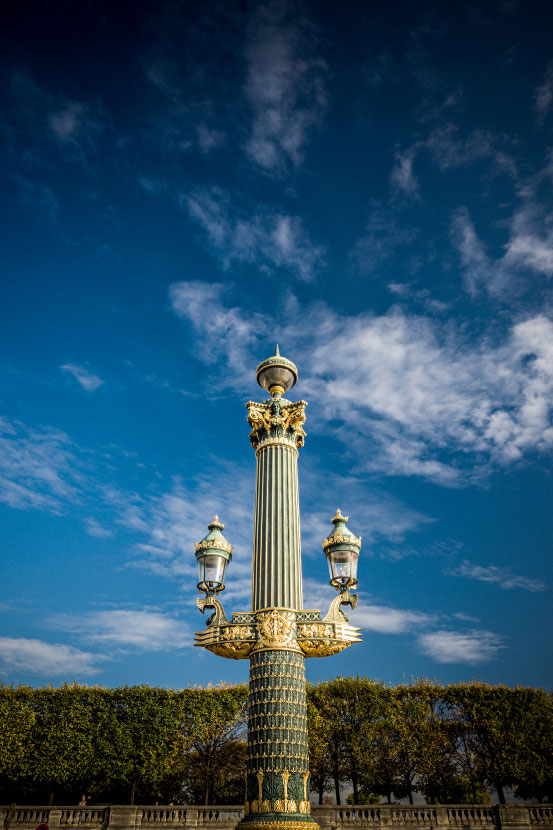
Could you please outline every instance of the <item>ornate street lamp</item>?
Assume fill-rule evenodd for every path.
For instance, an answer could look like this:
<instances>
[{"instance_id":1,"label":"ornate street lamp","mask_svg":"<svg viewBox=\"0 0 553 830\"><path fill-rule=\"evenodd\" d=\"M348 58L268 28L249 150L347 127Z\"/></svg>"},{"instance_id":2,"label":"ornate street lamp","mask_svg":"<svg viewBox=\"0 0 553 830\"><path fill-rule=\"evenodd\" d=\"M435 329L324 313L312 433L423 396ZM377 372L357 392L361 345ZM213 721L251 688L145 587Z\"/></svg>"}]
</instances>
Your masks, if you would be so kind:
<instances>
[{"instance_id":1,"label":"ornate street lamp","mask_svg":"<svg viewBox=\"0 0 553 830\"><path fill-rule=\"evenodd\" d=\"M218 593L224 589L224 581L227 566L232 557L232 547L223 536L221 532L225 526L220 523L217 514L214 519L208 526L209 532L201 542L195 544L195 554L199 569L199 579L198 588L200 592L205 592L208 597Z\"/></svg>"},{"instance_id":2,"label":"ornate street lamp","mask_svg":"<svg viewBox=\"0 0 553 830\"><path fill-rule=\"evenodd\" d=\"M349 517L343 517L339 508L332 522L335 528L322 543L323 548L327 561L330 577L330 584L342 593L357 585L357 567L361 544L361 537L358 538L346 527Z\"/></svg>"},{"instance_id":3,"label":"ornate street lamp","mask_svg":"<svg viewBox=\"0 0 553 830\"><path fill-rule=\"evenodd\" d=\"M357 562L362 542L346 527L347 519L338 511L333 521L334 529L323 543L332 583L340 592L323 618L318 610L303 610L297 461L299 448L304 444L305 401L289 402L282 396L298 382L297 366L279 355L278 346L274 356L260 363L255 374L259 385L270 393L270 398L261 403L247 402L250 439L257 460L252 573L252 609L248 612L234 612L230 621L215 594L224 589L224 572L233 550L223 536L217 517L209 526L210 533L195 548L200 571L199 590L207 595L196 600L200 610L215 609L204 630L197 633L195 644L225 658L250 660L247 767L245 816L238 826L243 830L307 830L316 823L310 815L306 693L305 688L305 658L333 655L360 640L360 629L350 625L341 605L356 606L357 596L348 591L357 584Z\"/></svg>"}]
</instances>

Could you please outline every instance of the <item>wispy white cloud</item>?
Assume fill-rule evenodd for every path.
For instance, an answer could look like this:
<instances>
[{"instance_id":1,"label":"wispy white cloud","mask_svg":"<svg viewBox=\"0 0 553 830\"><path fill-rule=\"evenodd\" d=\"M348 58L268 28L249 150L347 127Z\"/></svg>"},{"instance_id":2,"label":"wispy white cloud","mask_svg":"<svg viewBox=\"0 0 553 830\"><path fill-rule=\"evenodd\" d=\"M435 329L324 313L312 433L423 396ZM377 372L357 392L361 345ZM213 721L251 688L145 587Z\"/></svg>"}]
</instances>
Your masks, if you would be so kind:
<instances>
[{"instance_id":1,"label":"wispy white cloud","mask_svg":"<svg viewBox=\"0 0 553 830\"><path fill-rule=\"evenodd\" d=\"M466 290L473 295L486 285L491 294L496 293L496 281L492 273L491 263L482 242L477 235L468 211L466 207L461 207L454 212L451 224L451 231L452 239L459 253L462 265ZM501 291L504 286L502 280Z\"/></svg>"},{"instance_id":2,"label":"wispy white cloud","mask_svg":"<svg viewBox=\"0 0 553 830\"><path fill-rule=\"evenodd\" d=\"M352 530L357 533L357 527L363 527L363 545L365 549L370 548L373 554L378 553L386 545L403 543L407 535L432 523L432 518L424 515L386 493L376 493L362 478L355 475L341 475L331 470L316 470L304 461L302 468L302 556L318 558L323 564L322 543L332 528L331 519L339 506L344 515L349 514L352 518Z\"/></svg>"},{"instance_id":3,"label":"wispy white cloud","mask_svg":"<svg viewBox=\"0 0 553 830\"><path fill-rule=\"evenodd\" d=\"M460 462L460 454L481 454L503 463L520 459L524 452L535 450L550 451L553 446L553 431L550 420L553 385L553 322L541 315L516 324L504 342L494 347L486 339L468 344L463 335L426 318L408 316L396 310L382 316L362 315L353 318L328 320L324 340L314 348L311 364L319 378L307 381L314 393L323 385L327 390L326 415L347 422L350 438L358 429L366 448L367 435L379 445L379 453L364 452L364 458L368 468L410 475L422 475L444 483L455 483L459 471L440 459L440 448L452 451Z\"/></svg>"},{"instance_id":4,"label":"wispy white cloud","mask_svg":"<svg viewBox=\"0 0 553 830\"><path fill-rule=\"evenodd\" d=\"M79 384L87 391L93 391L105 383L103 380L91 372L85 367L74 364L65 364L60 367L60 369L72 375Z\"/></svg>"},{"instance_id":5,"label":"wispy white cloud","mask_svg":"<svg viewBox=\"0 0 553 830\"><path fill-rule=\"evenodd\" d=\"M442 615L386 605L374 604L360 593L357 607L353 610L345 608L351 624L362 628L362 632L373 632L373 634L414 636L416 644L420 651L441 663L461 663L476 664L493 659L503 646L501 637L491 631L475 630L460 631L453 628L435 628L444 622ZM328 587L312 579L307 579L304 584L305 607L320 609L324 615L333 598ZM464 622L475 622L474 618L462 613L455 613L448 618Z\"/></svg>"},{"instance_id":6,"label":"wispy white cloud","mask_svg":"<svg viewBox=\"0 0 553 830\"><path fill-rule=\"evenodd\" d=\"M553 274L553 212L548 210L535 199L532 194L525 190L522 203L515 211L509 221L509 237L502 256L494 260L487 254L484 244L478 236L466 206L454 211L451 227L452 240L459 253L467 291L474 296L483 291L507 301L511 293L519 294L524 287L528 277L536 275L551 278Z\"/></svg>"},{"instance_id":7,"label":"wispy white cloud","mask_svg":"<svg viewBox=\"0 0 553 830\"><path fill-rule=\"evenodd\" d=\"M202 360L209 364L225 363L234 371L226 374L226 380L242 385L251 373L248 363L249 355L255 351L258 342L269 333L268 320L259 313L246 314L238 307L233 307L227 299L229 295L228 287L218 283L208 283L197 281L183 281L169 285L169 298L172 308L176 315L190 324L197 335L197 346ZM208 319L216 337L203 337Z\"/></svg>"},{"instance_id":8,"label":"wispy white cloud","mask_svg":"<svg viewBox=\"0 0 553 830\"><path fill-rule=\"evenodd\" d=\"M92 536L98 538L108 538L113 535L113 531L110 529L105 527L99 523L96 519L92 518L88 518L85 522L85 528L87 533Z\"/></svg>"},{"instance_id":9,"label":"wispy white cloud","mask_svg":"<svg viewBox=\"0 0 553 830\"><path fill-rule=\"evenodd\" d=\"M280 170L288 161L296 166L302 161L302 151L307 141L310 129L319 123L326 108L325 75L326 69L324 61L315 54L315 39L305 15L294 15L292 5L280 0L275 0L258 6L251 29L246 54L249 68L244 92L253 112L251 131L245 149L249 158L266 171Z\"/></svg>"},{"instance_id":10,"label":"wispy white cloud","mask_svg":"<svg viewBox=\"0 0 553 830\"><path fill-rule=\"evenodd\" d=\"M324 266L324 246L313 243L300 217L287 214L258 204L252 213L233 203L229 194L219 188L199 189L181 197L180 202L187 210L192 219L202 227L207 236L208 243L225 270L235 263L255 264L266 274L282 269L290 272L300 280L309 281L315 279L317 270Z\"/></svg>"},{"instance_id":11,"label":"wispy white cloud","mask_svg":"<svg viewBox=\"0 0 553 830\"><path fill-rule=\"evenodd\" d=\"M209 127L205 124L201 123L196 128L197 140L199 148L202 153L206 154L224 144L226 139L226 135L224 131Z\"/></svg>"},{"instance_id":12,"label":"wispy white cloud","mask_svg":"<svg viewBox=\"0 0 553 830\"><path fill-rule=\"evenodd\" d=\"M475 664L495 659L503 646L501 637L492 632L483 630L472 630L468 632L461 632L450 630L438 630L420 634L417 639L418 645L421 651L439 663L462 663Z\"/></svg>"},{"instance_id":13,"label":"wispy white cloud","mask_svg":"<svg viewBox=\"0 0 553 830\"><path fill-rule=\"evenodd\" d=\"M539 123L542 123L553 107L553 60L548 66L546 70L542 81L535 90L533 100L533 107Z\"/></svg>"},{"instance_id":14,"label":"wispy white cloud","mask_svg":"<svg viewBox=\"0 0 553 830\"><path fill-rule=\"evenodd\" d=\"M228 569L228 589L225 593L231 598L248 596L251 590L251 540L253 533L252 507L254 498L254 481L250 472L226 464L219 459L214 464L213 472L197 478L188 484L176 478L170 490L152 498L136 501L133 512L122 512L120 521L130 529L138 532L139 540L127 565L182 583L193 584L197 583L197 567L194 555L194 542L200 541L207 533L207 524L216 513L225 525L224 535L234 548L233 557Z\"/></svg>"},{"instance_id":15,"label":"wispy white cloud","mask_svg":"<svg viewBox=\"0 0 553 830\"><path fill-rule=\"evenodd\" d=\"M390 176L390 182L392 187L413 199L417 201L420 197L419 183L414 171L414 164L417 153L418 145L416 145L403 152L399 151L395 152L395 163Z\"/></svg>"},{"instance_id":16,"label":"wispy white cloud","mask_svg":"<svg viewBox=\"0 0 553 830\"><path fill-rule=\"evenodd\" d=\"M442 171L460 167L467 167L486 159L495 159L498 169L506 173L513 174L512 159L501 149L499 139L489 131L477 129L462 137L454 123L433 128L426 139L417 141L406 149L396 151L394 166L391 173L391 185L398 191L415 200L420 198L420 185L415 170L415 163L420 153L428 153L437 166Z\"/></svg>"},{"instance_id":17,"label":"wispy white cloud","mask_svg":"<svg viewBox=\"0 0 553 830\"><path fill-rule=\"evenodd\" d=\"M68 645L57 643L50 643L35 639L0 637L0 660L3 665L3 671L12 670L32 673L48 678L57 678L61 677L66 680L98 673L99 669L98 664L106 660L106 656L80 650Z\"/></svg>"},{"instance_id":18,"label":"wispy white cloud","mask_svg":"<svg viewBox=\"0 0 553 830\"><path fill-rule=\"evenodd\" d=\"M551 419L553 392L553 321L541 314L516 323L493 343L486 334L476 339L450 323L393 309L380 316L367 313L343 317L322 304L298 307L290 300L286 325L277 332L281 342L293 342L304 353L302 387L315 405L309 415L352 446L365 469L395 475L419 475L446 485L456 485L486 469L490 463L509 464L533 452L550 452L553 447ZM259 357L252 350L258 341L253 331L273 331L274 321L261 314L253 322L247 310L229 306L233 331L245 326L244 346L237 352L233 338L222 337L218 344L221 354L245 369ZM212 331L212 320L194 312L194 305L187 301L179 307L177 312L192 321L201 344L202 331ZM212 352L202 359L214 361ZM179 285L173 291L178 299Z\"/></svg>"},{"instance_id":19,"label":"wispy white cloud","mask_svg":"<svg viewBox=\"0 0 553 830\"><path fill-rule=\"evenodd\" d=\"M356 243L349 257L361 274L372 274L388 264L400 249L410 245L417 237L419 233L418 229L406 223L391 206L373 202L369 210L365 233ZM400 175L407 174L405 169ZM412 185L416 190L416 181Z\"/></svg>"},{"instance_id":20,"label":"wispy white cloud","mask_svg":"<svg viewBox=\"0 0 553 830\"><path fill-rule=\"evenodd\" d=\"M458 128L450 124L435 129L430 133L424 144L425 148L431 153L440 170L444 171L452 168L469 166L477 162L491 157L496 150L497 138L489 131L478 129L471 132L464 138L460 138Z\"/></svg>"},{"instance_id":21,"label":"wispy white cloud","mask_svg":"<svg viewBox=\"0 0 553 830\"><path fill-rule=\"evenodd\" d=\"M427 613L373 604L364 604L360 603L358 608L352 614L352 623L370 631L386 634L398 634L412 631L417 628L429 626L435 619L434 615Z\"/></svg>"},{"instance_id":22,"label":"wispy white cloud","mask_svg":"<svg viewBox=\"0 0 553 830\"><path fill-rule=\"evenodd\" d=\"M20 203L31 211L36 218L53 224L57 222L59 215L59 200L50 187L38 181L33 181L21 176L16 176L15 179L18 191Z\"/></svg>"},{"instance_id":23,"label":"wispy white cloud","mask_svg":"<svg viewBox=\"0 0 553 830\"><path fill-rule=\"evenodd\" d=\"M505 590L510 590L518 588L534 592L539 592L545 590L546 586L544 582L538 579L513 574L510 567L486 566L482 566L472 563L465 559L458 567L443 572L449 575L464 577L492 584L496 584L501 588Z\"/></svg>"},{"instance_id":24,"label":"wispy white cloud","mask_svg":"<svg viewBox=\"0 0 553 830\"><path fill-rule=\"evenodd\" d=\"M61 630L80 636L85 642L106 647L123 648L127 647L142 651L167 651L191 646L193 638L190 627L181 620L160 611L115 609L81 613L74 615L61 613L53 615L49 621L49 625Z\"/></svg>"},{"instance_id":25,"label":"wispy white cloud","mask_svg":"<svg viewBox=\"0 0 553 830\"><path fill-rule=\"evenodd\" d=\"M71 100L65 100L60 102L53 108L48 117L48 125L55 139L65 147L70 147L77 153L84 156L86 151L95 151L97 138L104 128L104 124L99 112L83 102Z\"/></svg>"},{"instance_id":26,"label":"wispy white cloud","mask_svg":"<svg viewBox=\"0 0 553 830\"><path fill-rule=\"evenodd\" d=\"M364 66L364 75L369 85L374 88L377 88L384 84L397 83L399 80L399 74L394 64L394 61L388 49L382 47L377 54Z\"/></svg>"},{"instance_id":27,"label":"wispy white cloud","mask_svg":"<svg viewBox=\"0 0 553 830\"><path fill-rule=\"evenodd\" d=\"M166 181L158 177L157 177L143 175L138 178L139 185L149 194L155 196L159 196L168 191L168 185Z\"/></svg>"},{"instance_id":28,"label":"wispy white cloud","mask_svg":"<svg viewBox=\"0 0 553 830\"><path fill-rule=\"evenodd\" d=\"M41 86L29 75L18 71L12 72L10 89L16 108L27 128L32 126L32 133L23 135L21 139L26 146L26 157L28 161L36 151L35 143L38 136L42 141L48 140L52 146L63 152L64 159L74 161L88 167L91 158L97 154L99 138L106 128L109 119L100 101L89 102L69 99L58 95Z\"/></svg>"},{"instance_id":29,"label":"wispy white cloud","mask_svg":"<svg viewBox=\"0 0 553 830\"><path fill-rule=\"evenodd\" d=\"M67 502L74 503L79 499L82 465L68 436L54 429L32 429L19 422L0 418L0 500L11 507L22 509L35 508L48 511L59 512Z\"/></svg>"}]
</instances>

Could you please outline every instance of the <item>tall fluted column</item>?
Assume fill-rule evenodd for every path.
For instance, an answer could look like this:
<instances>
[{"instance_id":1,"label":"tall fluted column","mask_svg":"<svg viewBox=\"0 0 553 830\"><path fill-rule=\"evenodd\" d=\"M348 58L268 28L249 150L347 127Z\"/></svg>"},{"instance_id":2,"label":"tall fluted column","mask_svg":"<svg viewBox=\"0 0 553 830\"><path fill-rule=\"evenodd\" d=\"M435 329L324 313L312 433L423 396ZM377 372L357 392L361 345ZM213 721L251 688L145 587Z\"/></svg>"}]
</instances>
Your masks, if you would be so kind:
<instances>
[{"instance_id":1,"label":"tall fluted column","mask_svg":"<svg viewBox=\"0 0 553 830\"><path fill-rule=\"evenodd\" d=\"M298 453L296 447L286 443L272 443L266 440L256 449L257 465L252 578L252 611L270 607L302 608L302 588L298 481L297 461Z\"/></svg>"},{"instance_id":2,"label":"tall fluted column","mask_svg":"<svg viewBox=\"0 0 553 830\"><path fill-rule=\"evenodd\" d=\"M248 402L248 420L253 429L250 436L257 460L252 583L252 611L256 617L261 637L250 656L246 811L242 825L250 830L280 827L296 830L314 822L310 815L306 693L305 688L305 657L297 641L297 612L303 608L297 458L305 434L303 430L305 402L291 403L282 398L284 387L267 385L272 398L262 404ZM272 364L288 363L276 355Z\"/></svg>"},{"instance_id":3,"label":"tall fluted column","mask_svg":"<svg viewBox=\"0 0 553 830\"><path fill-rule=\"evenodd\" d=\"M198 589L207 596L197 599L199 610L214 609L203 631L196 633L195 644L228 659L250 659L246 803L240 830L310 830L305 825L316 824L310 815L305 658L336 654L360 639L359 629L350 625L341 605L355 606L357 598L346 590L358 582L349 565L359 556L360 542L345 526L348 519L337 513L334 531L322 545L331 566L339 569L332 582L340 591L323 619L318 610L303 610L298 485L298 450L304 445L305 400L293 403L282 397L298 381L296 365L280 356L277 348L275 355L257 366L257 382L271 397L262 403L247 402L250 440L257 459L252 578L252 610L233 613L230 621L216 595L223 590L226 567L233 549L222 535L223 526L216 517L208 527L210 533L195 547L200 576Z\"/></svg>"}]
</instances>

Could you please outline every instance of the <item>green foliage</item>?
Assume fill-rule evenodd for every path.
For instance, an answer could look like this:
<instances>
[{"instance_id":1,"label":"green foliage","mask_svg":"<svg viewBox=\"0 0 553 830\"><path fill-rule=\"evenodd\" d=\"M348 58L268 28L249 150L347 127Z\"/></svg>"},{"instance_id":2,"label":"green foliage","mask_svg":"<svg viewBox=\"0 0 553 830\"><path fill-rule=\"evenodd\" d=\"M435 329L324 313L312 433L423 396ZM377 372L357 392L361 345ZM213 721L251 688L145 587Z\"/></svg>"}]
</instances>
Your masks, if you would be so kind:
<instances>
[{"instance_id":1,"label":"green foliage","mask_svg":"<svg viewBox=\"0 0 553 830\"><path fill-rule=\"evenodd\" d=\"M83 792L92 794L95 802L153 801L200 803L240 803L244 798L248 688L244 685L173 691L145 686L110 689L73 684L37 689L0 685L0 798L5 803L44 803L53 792L57 802L77 803ZM553 698L541 689L511 688L476 683L445 686L423 680L393 688L376 681L358 677L338 679L308 686L308 714L311 785L322 803L324 793L351 781L354 789L347 803L366 804L423 794L430 803L486 803L489 799L486 787L497 787L500 799L509 785L524 799L553 800Z\"/></svg>"},{"instance_id":2,"label":"green foliage","mask_svg":"<svg viewBox=\"0 0 553 830\"><path fill-rule=\"evenodd\" d=\"M22 686L15 688L0 683L0 780L15 780L22 777L27 771L24 764L28 758L27 747L35 718L35 714L31 705L33 691L30 687Z\"/></svg>"},{"instance_id":3,"label":"green foliage","mask_svg":"<svg viewBox=\"0 0 553 830\"><path fill-rule=\"evenodd\" d=\"M149 802L165 795L171 800L195 793L193 783L199 776L202 794L221 801L232 800L242 793L245 755L244 733L247 687L241 686L177 691L140 686L110 689L72 685L40 688L0 686L0 792L4 802L27 800L43 803L56 792L62 800L76 802L84 792L92 793L96 800L134 802L136 794Z\"/></svg>"},{"instance_id":4,"label":"green foliage","mask_svg":"<svg viewBox=\"0 0 553 830\"><path fill-rule=\"evenodd\" d=\"M387 801L407 797L412 803L414 791L419 792L431 803L486 803L490 800L485 786L496 786L500 800L504 799L504 786L515 786L520 797L539 800L553 798L553 699L542 690L514 688L476 683L444 687L436 683L422 680L392 688L361 678L339 678L309 688L310 761L314 786L319 785L319 799L332 779L337 787L347 779L353 782L352 802L358 803L375 793L383 795Z\"/></svg>"},{"instance_id":5,"label":"green foliage","mask_svg":"<svg viewBox=\"0 0 553 830\"><path fill-rule=\"evenodd\" d=\"M181 760L183 776L189 782L185 791L189 801L202 804L231 802L223 792L240 793L239 801L244 800L244 795L246 720L248 689L245 685L232 686L220 686L203 690L190 689L180 692L179 712L183 742Z\"/></svg>"},{"instance_id":6,"label":"green foliage","mask_svg":"<svg viewBox=\"0 0 553 830\"><path fill-rule=\"evenodd\" d=\"M346 803L352 805L364 805L381 804L381 796L373 794L374 793L366 794L362 793L358 795L357 800L354 798L354 794L350 793L346 799Z\"/></svg>"}]
</instances>

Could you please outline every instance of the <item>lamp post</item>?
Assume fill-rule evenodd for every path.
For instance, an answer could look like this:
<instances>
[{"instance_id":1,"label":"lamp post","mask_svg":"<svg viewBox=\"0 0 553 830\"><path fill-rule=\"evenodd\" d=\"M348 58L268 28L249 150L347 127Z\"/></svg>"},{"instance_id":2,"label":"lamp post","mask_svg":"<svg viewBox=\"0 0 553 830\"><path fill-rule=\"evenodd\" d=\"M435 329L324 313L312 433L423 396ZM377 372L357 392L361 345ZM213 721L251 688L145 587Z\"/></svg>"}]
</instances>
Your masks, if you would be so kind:
<instances>
[{"instance_id":1,"label":"lamp post","mask_svg":"<svg viewBox=\"0 0 553 830\"><path fill-rule=\"evenodd\" d=\"M238 826L243 830L306 830L315 823L310 814L306 695L305 686L305 658L334 655L360 639L360 629L350 625L341 605L355 607L358 595L348 593L357 583L357 562L362 542L347 527L348 519L338 511L333 520L334 528L322 544L332 584L339 593L323 618L318 610L303 610L297 461L298 451L304 444L305 401L288 402L283 395L297 383L297 367L279 355L278 345L274 355L257 366L257 383L271 395L262 403L247 402L250 440L257 459L252 575L252 606L249 612L234 612L230 621L216 596L224 587L225 572L233 550L222 534L223 526L215 516L207 536L196 547L199 575L198 589L206 595L197 599L199 610L214 609L203 631L197 633L195 643L222 657L250 660L246 797L244 817Z\"/></svg>"}]
</instances>

